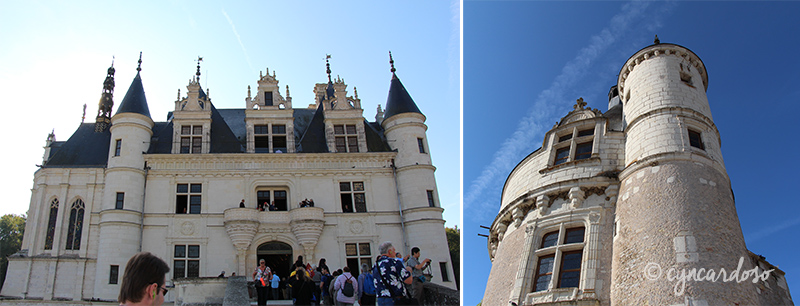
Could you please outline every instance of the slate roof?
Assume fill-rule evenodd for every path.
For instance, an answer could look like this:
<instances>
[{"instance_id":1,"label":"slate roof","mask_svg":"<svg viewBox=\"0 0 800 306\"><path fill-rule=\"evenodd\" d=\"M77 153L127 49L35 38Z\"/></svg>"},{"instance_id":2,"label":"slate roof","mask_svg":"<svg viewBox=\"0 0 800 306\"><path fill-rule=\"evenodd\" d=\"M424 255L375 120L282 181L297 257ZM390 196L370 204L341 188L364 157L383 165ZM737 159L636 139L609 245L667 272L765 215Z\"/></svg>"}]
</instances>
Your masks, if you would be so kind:
<instances>
[{"instance_id":1,"label":"slate roof","mask_svg":"<svg viewBox=\"0 0 800 306\"><path fill-rule=\"evenodd\" d=\"M410 112L423 114L421 112L397 76L394 73L390 84L389 94L387 99L385 112L384 114L384 118L389 118L394 115L402 113L406 113Z\"/></svg>"},{"instance_id":2,"label":"slate roof","mask_svg":"<svg viewBox=\"0 0 800 306\"><path fill-rule=\"evenodd\" d=\"M116 114L123 113L136 113L151 117L150 114L141 80L140 73L137 73L119 107L117 110Z\"/></svg>"},{"instance_id":3,"label":"slate roof","mask_svg":"<svg viewBox=\"0 0 800 306\"><path fill-rule=\"evenodd\" d=\"M105 167L107 164L111 134L108 128L102 132L95 132L95 123L82 123L75 132L67 141L55 146L58 142L51 144L51 152L49 160L42 166L55 168L64 167Z\"/></svg>"}]
</instances>

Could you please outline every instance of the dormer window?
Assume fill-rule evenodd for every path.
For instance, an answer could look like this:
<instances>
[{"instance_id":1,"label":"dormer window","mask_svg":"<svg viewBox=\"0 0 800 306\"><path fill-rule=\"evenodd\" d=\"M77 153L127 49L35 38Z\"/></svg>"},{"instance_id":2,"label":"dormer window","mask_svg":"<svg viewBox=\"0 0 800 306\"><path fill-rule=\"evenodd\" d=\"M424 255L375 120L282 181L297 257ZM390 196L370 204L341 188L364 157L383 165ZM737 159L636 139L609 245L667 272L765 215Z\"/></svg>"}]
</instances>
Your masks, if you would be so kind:
<instances>
[{"instance_id":1,"label":"dormer window","mask_svg":"<svg viewBox=\"0 0 800 306\"><path fill-rule=\"evenodd\" d=\"M356 125L334 125L335 142L336 148L336 152L359 152L358 145L358 138L356 129Z\"/></svg>"},{"instance_id":2,"label":"dormer window","mask_svg":"<svg viewBox=\"0 0 800 306\"><path fill-rule=\"evenodd\" d=\"M202 125L189 125L181 127L181 140L180 153L190 153L197 154L201 153L202 149L202 135L203 129Z\"/></svg>"},{"instance_id":3,"label":"dormer window","mask_svg":"<svg viewBox=\"0 0 800 306\"><path fill-rule=\"evenodd\" d=\"M265 91L264 94L264 105L267 106L273 106L273 96L272 91Z\"/></svg>"},{"instance_id":4,"label":"dormer window","mask_svg":"<svg viewBox=\"0 0 800 306\"><path fill-rule=\"evenodd\" d=\"M274 124L270 125L254 125L254 144L256 153L287 153L287 145L286 126L281 124ZM272 130L271 134L269 129L271 125Z\"/></svg>"},{"instance_id":5,"label":"dormer window","mask_svg":"<svg viewBox=\"0 0 800 306\"><path fill-rule=\"evenodd\" d=\"M571 132L567 134L557 135L558 141L553 144L553 148L555 152L552 165L554 166L568 162L592 158L594 135L594 127L590 128L583 128L583 129L577 128L573 128Z\"/></svg>"}]
</instances>

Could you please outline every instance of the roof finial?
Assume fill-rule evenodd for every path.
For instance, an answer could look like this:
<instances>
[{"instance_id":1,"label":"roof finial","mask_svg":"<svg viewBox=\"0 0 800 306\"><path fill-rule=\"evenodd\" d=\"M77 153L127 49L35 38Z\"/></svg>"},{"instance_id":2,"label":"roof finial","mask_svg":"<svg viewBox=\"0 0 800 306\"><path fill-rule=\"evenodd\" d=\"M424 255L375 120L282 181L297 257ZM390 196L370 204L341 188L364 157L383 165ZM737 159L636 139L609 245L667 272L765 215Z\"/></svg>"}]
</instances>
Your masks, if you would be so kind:
<instances>
[{"instance_id":1,"label":"roof finial","mask_svg":"<svg viewBox=\"0 0 800 306\"><path fill-rule=\"evenodd\" d=\"M390 60L389 62L391 66L391 72L392 72L394 76L396 70L394 66L394 63L391 51L389 51Z\"/></svg>"},{"instance_id":2,"label":"roof finial","mask_svg":"<svg viewBox=\"0 0 800 306\"><path fill-rule=\"evenodd\" d=\"M331 77L331 72L330 67L329 60L331 57L331 55L330 54L326 54L326 72L328 75L329 83L332 82Z\"/></svg>"},{"instance_id":3,"label":"roof finial","mask_svg":"<svg viewBox=\"0 0 800 306\"><path fill-rule=\"evenodd\" d=\"M180 88L178 88L177 93L177 97L176 101L180 101Z\"/></svg>"},{"instance_id":4,"label":"roof finial","mask_svg":"<svg viewBox=\"0 0 800 306\"><path fill-rule=\"evenodd\" d=\"M286 85L286 94L287 98L291 96L290 95L289 85Z\"/></svg>"},{"instance_id":5,"label":"roof finial","mask_svg":"<svg viewBox=\"0 0 800 306\"><path fill-rule=\"evenodd\" d=\"M660 44L660 41L657 35L655 35L654 44Z\"/></svg>"},{"instance_id":6,"label":"roof finial","mask_svg":"<svg viewBox=\"0 0 800 306\"><path fill-rule=\"evenodd\" d=\"M204 59L201 57L199 55L197 61L196 59L197 65L196 77L196 81L199 85L200 79L200 74L201 76L200 67L200 62Z\"/></svg>"},{"instance_id":7,"label":"roof finial","mask_svg":"<svg viewBox=\"0 0 800 306\"><path fill-rule=\"evenodd\" d=\"M86 109L87 105L85 103L83 106L83 113L81 123L85 123L84 122L86 115Z\"/></svg>"},{"instance_id":8,"label":"roof finial","mask_svg":"<svg viewBox=\"0 0 800 306\"><path fill-rule=\"evenodd\" d=\"M142 53L140 50L140 54L138 62L137 72L140 72L141 70L142 57ZM113 66L113 58L112 60L112 68Z\"/></svg>"},{"instance_id":9,"label":"roof finial","mask_svg":"<svg viewBox=\"0 0 800 306\"><path fill-rule=\"evenodd\" d=\"M358 99L357 87L354 86L354 95L355 99Z\"/></svg>"}]
</instances>

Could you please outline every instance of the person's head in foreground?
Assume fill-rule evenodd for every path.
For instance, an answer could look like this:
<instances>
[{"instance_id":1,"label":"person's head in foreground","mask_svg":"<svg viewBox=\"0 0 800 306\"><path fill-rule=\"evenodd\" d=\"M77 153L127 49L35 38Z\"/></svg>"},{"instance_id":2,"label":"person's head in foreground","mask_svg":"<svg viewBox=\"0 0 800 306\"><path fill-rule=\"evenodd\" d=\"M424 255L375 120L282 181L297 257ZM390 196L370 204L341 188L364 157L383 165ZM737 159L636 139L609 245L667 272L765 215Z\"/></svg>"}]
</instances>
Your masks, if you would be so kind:
<instances>
[{"instance_id":1,"label":"person's head in foreground","mask_svg":"<svg viewBox=\"0 0 800 306\"><path fill-rule=\"evenodd\" d=\"M148 252L141 252L134 255L127 263L121 284L118 299L121 304L126 306L141 305L162 305L164 301L164 296L167 292L165 286L165 275L171 270L163 260Z\"/></svg>"}]
</instances>

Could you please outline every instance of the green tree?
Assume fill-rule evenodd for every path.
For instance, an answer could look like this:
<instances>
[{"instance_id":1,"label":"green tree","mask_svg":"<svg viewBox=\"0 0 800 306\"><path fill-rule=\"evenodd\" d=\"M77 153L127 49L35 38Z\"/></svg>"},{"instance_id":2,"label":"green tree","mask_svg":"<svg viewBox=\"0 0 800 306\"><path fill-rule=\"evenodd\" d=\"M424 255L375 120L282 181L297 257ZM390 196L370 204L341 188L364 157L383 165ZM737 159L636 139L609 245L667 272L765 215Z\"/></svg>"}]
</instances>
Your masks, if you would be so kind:
<instances>
[{"instance_id":1,"label":"green tree","mask_svg":"<svg viewBox=\"0 0 800 306\"><path fill-rule=\"evenodd\" d=\"M8 265L8 256L20 251L25 225L26 219L26 215L19 215L7 214L0 217L0 290L4 283Z\"/></svg>"},{"instance_id":2,"label":"green tree","mask_svg":"<svg viewBox=\"0 0 800 306\"><path fill-rule=\"evenodd\" d=\"M445 228L449 249L450 256L454 271L455 279L458 288L460 288L460 231L457 225L452 228Z\"/></svg>"}]
</instances>

